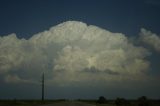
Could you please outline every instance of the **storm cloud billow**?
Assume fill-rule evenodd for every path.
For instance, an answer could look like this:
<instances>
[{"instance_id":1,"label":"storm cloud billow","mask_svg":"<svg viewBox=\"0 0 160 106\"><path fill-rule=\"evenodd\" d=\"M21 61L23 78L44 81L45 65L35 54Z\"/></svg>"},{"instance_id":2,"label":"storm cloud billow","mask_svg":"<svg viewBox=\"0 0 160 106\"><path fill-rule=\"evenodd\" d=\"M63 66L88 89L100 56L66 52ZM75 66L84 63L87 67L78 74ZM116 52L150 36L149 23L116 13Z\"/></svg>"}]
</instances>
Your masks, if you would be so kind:
<instances>
[{"instance_id":1,"label":"storm cloud billow","mask_svg":"<svg viewBox=\"0 0 160 106\"><path fill-rule=\"evenodd\" d=\"M146 44L154 49L159 52L160 52L160 39L158 35L150 31L145 30L147 29L142 28L140 34L140 41L141 41L145 44Z\"/></svg>"},{"instance_id":2,"label":"storm cloud billow","mask_svg":"<svg viewBox=\"0 0 160 106\"><path fill-rule=\"evenodd\" d=\"M2 77L4 82L11 83L38 83L40 77L43 71L46 76L46 80L50 85L54 84L55 86L76 85L82 85L86 83L94 82L94 86L100 82L105 82L110 83L114 82L135 81L144 81L151 78L148 74L148 70L150 69L150 63L147 57L151 54L147 49L142 46L137 46L132 43L127 36L121 33L114 33L96 26L92 25L88 25L82 22L74 21L68 21L52 27L48 30L35 34L31 38L27 39L21 39L17 38L16 34L11 34L7 36L0 37L0 75L4 77ZM148 34L145 29L142 29L141 37L142 40L151 44L155 37L155 35L152 35L152 39L148 40ZM154 48L159 51L157 44L153 44Z\"/></svg>"}]
</instances>

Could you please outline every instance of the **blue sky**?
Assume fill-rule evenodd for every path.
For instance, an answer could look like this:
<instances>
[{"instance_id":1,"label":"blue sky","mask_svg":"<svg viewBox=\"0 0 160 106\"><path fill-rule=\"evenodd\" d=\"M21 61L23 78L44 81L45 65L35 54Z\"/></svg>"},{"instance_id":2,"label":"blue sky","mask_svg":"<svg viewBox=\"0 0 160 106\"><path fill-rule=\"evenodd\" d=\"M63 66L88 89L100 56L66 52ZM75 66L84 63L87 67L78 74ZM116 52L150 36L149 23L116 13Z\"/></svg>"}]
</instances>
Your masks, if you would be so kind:
<instances>
[{"instance_id":1,"label":"blue sky","mask_svg":"<svg viewBox=\"0 0 160 106\"><path fill-rule=\"evenodd\" d=\"M152 47L151 42L145 44L139 43L139 33L141 32L141 28L145 28L147 30L152 32L151 35L155 34L158 39L160 36L160 29L159 31L160 23L160 0L11 0L0 0L0 34L1 38L6 37L10 34L15 33L17 37L16 39L31 39L35 34L40 33L56 25L66 21L78 21L86 23L88 25L93 25L112 32L124 34L128 39L134 38L133 44L143 46L152 54L149 56L141 56L142 60L146 60L150 62L150 66L147 70L149 75L153 78L153 82L149 80L148 82L142 82L142 86L140 83L134 82L135 86L140 85L136 89L131 85L127 82L125 87L116 87L122 83L118 83L117 86L111 84L107 85L104 84L105 82L100 85L94 86L84 86L83 84L77 87L77 85L73 87L69 85L61 87L59 86L48 85L46 93L46 97L51 98L96 98L101 95L108 96L107 98L125 97L126 98L135 98L144 95L146 95L152 98L159 98L158 90L159 86L158 81L160 75L159 68L160 59L159 50L153 50L157 47ZM12 75L18 75L25 78L30 78L30 75L37 77L35 73L38 72L38 68L32 67L37 70L35 72L31 72L25 76L20 74L25 74L18 70L25 70L23 66L19 66L16 69L14 65L13 69L7 70L7 73L0 74L0 84L1 88L0 95L0 99L7 98L40 98L40 85L33 84L15 83L17 84L4 82L5 77L9 75L7 78L13 78L9 76ZM33 62L33 61L26 60L23 64L28 64L26 61L35 63L40 61L41 57L39 60ZM27 45L22 49L30 49L31 47ZM48 53L49 57L53 50L49 50ZM54 47L57 51L60 45ZM10 50L6 48L2 49L1 51ZM0 63L3 63L4 59L0 59ZM11 47L13 52L16 48ZM143 43L147 41L142 38ZM144 34L149 32L146 31L142 32ZM49 62L48 64L47 67L51 67ZM17 76L13 77L19 80ZM0 54L1 58L4 54ZM34 58L36 60L39 55ZM150 83L155 82L155 85ZM74 24L80 25L79 23ZM7 42L12 42L8 40ZM142 51L137 51L138 53ZM18 65L22 63L17 63ZM107 69L109 73L111 72ZM56 92L54 96L54 91ZM158 42L157 45L160 43L156 40ZM0 45L2 45L1 41ZM61 62L60 60L57 62ZM96 69L99 71L100 69ZM32 93L35 92L35 94Z\"/></svg>"},{"instance_id":2,"label":"blue sky","mask_svg":"<svg viewBox=\"0 0 160 106\"><path fill-rule=\"evenodd\" d=\"M160 9L158 0L123 0L119 1L115 0L103 0L99 1L95 0L80 0L82 1L76 0L71 0L67 1L61 0L46 0L48 1L40 0L27 1L15 0L17 1L2 0L0 4L0 11L1 19L0 21L1 35L4 35L15 32L18 36L18 37L23 38L21 37L27 38L33 35L34 34L46 29L61 22L69 20L77 20L85 22L89 24L91 24L99 26L103 28L108 29L115 32L122 32L128 35L132 35L134 36L138 34L140 27L144 27L151 30L156 33L160 33L158 27L160 23L159 21L158 21L160 17L159 13ZM157 2L157 6L156 4L149 3L152 2ZM151 2L146 2L149 1Z\"/></svg>"}]
</instances>

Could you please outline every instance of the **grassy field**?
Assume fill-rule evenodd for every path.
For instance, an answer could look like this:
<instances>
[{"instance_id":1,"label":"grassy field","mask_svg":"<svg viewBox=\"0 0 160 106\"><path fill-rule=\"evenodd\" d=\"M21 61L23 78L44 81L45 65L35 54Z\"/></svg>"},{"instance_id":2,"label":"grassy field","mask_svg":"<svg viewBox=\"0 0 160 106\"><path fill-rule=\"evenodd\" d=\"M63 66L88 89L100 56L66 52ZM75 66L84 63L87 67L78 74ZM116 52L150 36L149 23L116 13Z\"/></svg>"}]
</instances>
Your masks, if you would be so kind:
<instances>
[{"instance_id":1,"label":"grassy field","mask_svg":"<svg viewBox=\"0 0 160 106\"><path fill-rule=\"evenodd\" d=\"M73 101L68 100L60 99L58 100L47 100L43 101L39 100L0 100L0 106L39 106L47 104L53 104L53 105L54 106L54 104L67 102L80 102L93 105L94 106L160 106L160 101L158 100L148 100L148 105L139 105L138 101L136 100L127 100L127 103L116 105L115 100L108 100L108 102L106 103L101 103L103 104L97 103L97 100L73 100L75 101L71 100Z\"/></svg>"},{"instance_id":2,"label":"grassy field","mask_svg":"<svg viewBox=\"0 0 160 106\"><path fill-rule=\"evenodd\" d=\"M45 101L37 100L0 100L0 106L38 106L46 104L52 104L62 102L67 100L61 99L57 99L59 100L43 100Z\"/></svg>"}]
</instances>

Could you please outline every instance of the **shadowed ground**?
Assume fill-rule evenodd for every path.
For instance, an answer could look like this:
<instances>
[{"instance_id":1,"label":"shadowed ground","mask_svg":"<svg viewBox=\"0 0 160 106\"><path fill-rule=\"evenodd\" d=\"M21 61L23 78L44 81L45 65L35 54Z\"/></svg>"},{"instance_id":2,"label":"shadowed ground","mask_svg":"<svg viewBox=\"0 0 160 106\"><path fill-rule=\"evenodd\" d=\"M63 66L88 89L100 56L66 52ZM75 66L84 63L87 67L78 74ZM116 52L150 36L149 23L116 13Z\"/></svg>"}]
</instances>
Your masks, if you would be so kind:
<instances>
[{"instance_id":1,"label":"shadowed ground","mask_svg":"<svg viewBox=\"0 0 160 106\"><path fill-rule=\"evenodd\" d=\"M74 102L76 101L72 102L74 101L70 101L68 102L63 102L51 104L41 105L44 106L96 106L96 105L84 103L82 102Z\"/></svg>"},{"instance_id":2,"label":"shadowed ground","mask_svg":"<svg viewBox=\"0 0 160 106\"><path fill-rule=\"evenodd\" d=\"M66 102L61 102L57 103L40 105L43 106L118 106L115 104L110 104L112 103L106 104L95 104L97 103L93 104L89 104L84 102L70 101L64 101ZM148 105L138 105L137 103L125 104L117 105L120 106L160 106L159 103L153 102L155 103L152 103Z\"/></svg>"},{"instance_id":3,"label":"shadowed ground","mask_svg":"<svg viewBox=\"0 0 160 106\"><path fill-rule=\"evenodd\" d=\"M0 106L116 106L118 105L116 105L115 100L111 100L104 104L100 104L96 102L98 101L94 100L83 100L79 101L81 100L75 101L65 100L61 99L63 100L47 100L43 101L39 100L0 100ZM127 103L119 104L118 106L156 106L160 106L160 101L158 100L152 100L148 101L148 104L146 105L139 105L139 103L141 103L136 100L130 100L129 102L129 99Z\"/></svg>"}]
</instances>

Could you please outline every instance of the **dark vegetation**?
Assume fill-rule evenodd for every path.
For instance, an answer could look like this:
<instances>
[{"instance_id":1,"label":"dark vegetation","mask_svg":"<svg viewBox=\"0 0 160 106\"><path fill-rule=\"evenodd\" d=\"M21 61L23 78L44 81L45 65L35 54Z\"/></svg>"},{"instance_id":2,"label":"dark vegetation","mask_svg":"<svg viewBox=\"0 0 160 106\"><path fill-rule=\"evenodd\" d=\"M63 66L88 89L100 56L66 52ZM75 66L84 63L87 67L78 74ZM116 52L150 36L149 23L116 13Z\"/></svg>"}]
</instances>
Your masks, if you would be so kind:
<instances>
[{"instance_id":1,"label":"dark vegetation","mask_svg":"<svg viewBox=\"0 0 160 106\"><path fill-rule=\"evenodd\" d=\"M160 100L157 100L149 99L145 96L140 97L136 100L128 100L124 98L116 98L115 100L111 100L107 99L103 96L100 96L98 100L80 100L78 101L85 102L91 104L96 104L98 106L160 106Z\"/></svg>"},{"instance_id":2,"label":"dark vegetation","mask_svg":"<svg viewBox=\"0 0 160 106\"><path fill-rule=\"evenodd\" d=\"M115 101L116 106L123 106L121 105L129 106L130 104L131 103L127 100L123 98L117 98Z\"/></svg>"},{"instance_id":3,"label":"dark vegetation","mask_svg":"<svg viewBox=\"0 0 160 106\"><path fill-rule=\"evenodd\" d=\"M98 100L97 99L97 103L102 104L108 103L107 102L107 101L105 97L104 96L100 96Z\"/></svg>"},{"instance_id":4,"label":"dark vegetation","mask_svg":"<svg viewBox=\"0 0 160 106\"><path fill-rule=\"evenodd\" d=\"M160 106L160 100L155 100L149 99L145 96L140 97L136 100L129 100L122 98L116 98L115 100L111 100L107 99L103 96L101 96L96 100L88 100L90 99L86 100L82 99L74 100L76 102L83 102L88 104L92 104L98 106ZM0 100L0 106L38 106L46 104L52 104L60 102L73 102L73 99L72 101L64 99L50 100L43 100L45 101L37 100L19 100L16 99L12 100Z\"/></svg>"},{"instance_id":5,"label":"dark vegetation","mask_svg":"<svg viewBox=\"0 0 160 106\"><path fill-rule=\"evenodd\" d=\"M50 100L43 100L45 101L37 100L19 100L15 99L13 100L0 100L0 106L39 106L45 104L51 104L61 102L68 101L64 99Z\"/></svg>"}]
</instances>

